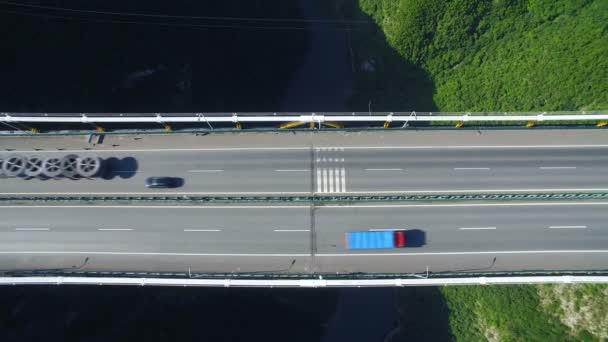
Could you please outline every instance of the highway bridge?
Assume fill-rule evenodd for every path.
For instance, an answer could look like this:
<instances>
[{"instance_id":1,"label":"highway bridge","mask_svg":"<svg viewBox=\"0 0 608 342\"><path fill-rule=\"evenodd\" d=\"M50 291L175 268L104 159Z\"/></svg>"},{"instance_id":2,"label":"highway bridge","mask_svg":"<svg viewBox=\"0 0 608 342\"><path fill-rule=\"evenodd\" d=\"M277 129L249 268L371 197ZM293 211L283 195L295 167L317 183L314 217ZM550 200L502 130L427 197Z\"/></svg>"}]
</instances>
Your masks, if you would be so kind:
<instances>
[{"instance_id":1,"label":"highway bridge","mask_svg":"<svg viewBox=\"0 0 608 342\"><path fill-rule=\"evenodd\" d=\"M426 202L354 203L349 204L275 203L239 204L107 203L34 203L13 200L0 205L0 267L4 270L39 270L155 272L250 274L308 274L324 276L339 274L435 274L443 272L478 272L606 270L608 265L608 201ZM80 137L0 137L0 158L13 154L42 155L74 153L99 156L111 162L104 177L80 180L0 178L0 195L160 195L232 195L263 194L296 195L425 193L487 193L608 192L605 177L608 170L608 136L601 130L556 130L539 133L527 131L407 132L364 133L244 134L213 136L110 136L102 145L92 145ZM411 248L374 251L355 251L345 249L344 236L347 231L406 229L419 232ZM142 182L149 176L181 177L185 183L178 189L146 189Z\"/></svg>"}]
</instances>

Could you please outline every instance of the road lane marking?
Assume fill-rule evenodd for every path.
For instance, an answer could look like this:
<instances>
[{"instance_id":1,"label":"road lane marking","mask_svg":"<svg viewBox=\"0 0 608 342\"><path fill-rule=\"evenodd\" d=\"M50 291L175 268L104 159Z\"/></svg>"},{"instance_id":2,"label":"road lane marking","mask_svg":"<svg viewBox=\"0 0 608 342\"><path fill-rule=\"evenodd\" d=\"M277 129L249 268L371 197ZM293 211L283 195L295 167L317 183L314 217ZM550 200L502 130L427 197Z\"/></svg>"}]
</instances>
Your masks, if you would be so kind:
<instances>
[{"instance_id":1,"label":"road lane marking","mask_svg":"<svg viewBox=\"0 0 608 342\"><path fill-rule=\"evenodd\" d=\"M244 195L289 195L293 194L295 195L310 194L310 191L295 191L293 192L162 192L162 195L235 195L239 196ZM0 192L0 194L7 195L149 195L155 193L151 191L149 192L39 192L17 193L6 193Z\"/></svg>"},{"instance_id":2,"label":"road lane marking","mask_svg":"<svg viewBox=\"0 0 608 342\"><path fill-rule=\"evenodd\" d=\"M346 192L346 178L345 167L342 167L340 171L340 179L341 187L340 192Z\"/></svg>"},{"instance_id":3,"label":"road lane marking","mask_svg":"<svg viewBox=\"0 0 608 342\"><path fill-rule=\"evenodd\" d=\"M216 229L184 229L184 232L219 232L222 230Z\"/></svg>"},{"instance_id":4,"label":"road lane marking","mask_svg":"<svg viewBox=\"0 0 608 342\"><path fill-rule=\"evenodd\" d=\"M328 170L325 168L323 168L322 171L322 176L323 188L323 192L328 192Z\"/></svg>"},{"instance_id":5,"label":"road lane marking","mask_svg":"<svg viewBox=\"0 0 608 342\"><path fill-rule=\"evenodd\" d=\"M346 253L342 254L336 253L328 254L320 253L314 255L318 257L359 257L382 256L433 256L456 255L480 255L513 254L563 254L608 253L608 250L528 250L530 251L523 250L521 251L474 251L452 252L423 252L401 253Z\"/></svg>"},{"instance_id":6,"label":"road lane marking","mask_svg":"<svg viewBox=\"0 0 608 342\"><path fill-rule=\"evenodd\" d=\"M539 169L576 169L576 167L574 166L558 166L554 167L539 167Z\"/></svg>"},{"instance_id":7,"label":"road lane marking","mask_svg":"<svg viewBox=\"0 0 608 342\"><path fill-rule=\"evenodd\" d=\"M96 153L119 153L142 152L186 152L190 151L195 152L232 151L255 151L310 150L309 146L303 147L254 147L248 148L244 147L236 148L186 148L164 149L116 149L112 150L96 149L86 150L82 149L62 150L15 150L9 152L20 153L74 153L78 152L91 154ZM546 149L569 148L606 148L608 145L603 144L595 145L581 144L583 145L467 145L456 146L452 145L446 146L437 145L401 146L350 146L340 147L340 151L361 149L359 150L396 149L402 149L406 150L413 149L510 149L526 149L531 148ZM317 147L317 150L322 149L324 151L329 147Z\"/></svg>"},{"instance_id":8,"label":"road lane marking","mask_svg":"<svg viewBox=\"0 0 608 342\"><path fill-rule=\"evenodd\" d=\"M310 230L308 229L295 229L291 230L287 229L275 229L274 232L310 232Z\"/></svg>"},{"instance_id":9,"label":"road lane marking","mask_svg":"<svg viewBox=\"0 0 608 342\"><path fill-rule=\"evenodd\" d=\"M574 206L597 205L608 205L608 202L556 202L552 203L546 202L532 202L528 203L473 203L451 204L402 204L380 205L350 205L346 206L340 205L325 205L316 209L330 208L335 209L362 208L404 208L411 207L416 208L421 207L425 208L446 207L483 207L506 206Z\"/></svg>"},{"instance_id":10,"label":"road lane marking","mask_svg":"<svg viewBox=\"0 0 608 342\"><path fill-rule=\"evenodd\" d=\"M224 253L182 253L176 252L174 253L170 252L166 253L146 252L106 252L100 251L97 252L91 251L20 251L14 252L0 251L0 255L12 255L10 254L19 255L27 254L42 255L80 255L84 254L97 255L123 255L128 256L132 255L143 256L202 256L245 257L310 257L312 254L254 254L242 253L238 254Z\"/></svg>"},{"instance_id":11,"label":"road lane marking","mask_svg":"<svg viewBox=\"0 0 608 342\"><path fill-rule=\"evenodd\" d=\"M497 228L495 227L464 227L460 228L457 229L461 230L494 230Z\"/></svg>"},{"instance_id":12,"label":"road lane marking","mask_svg":"<svg viewBox=\"0 0 608 342\"><path fill-rule=\"evenodd\" d=\"M131 231L134 229L122 228L100 228L99 231Z\"/></svg>"},{"instance_id":13,"label":"road lane marking","mask_svg":"<svg viewBox=\"0 0 608 342\"><path fill-rule=\"evenodd\" d=\"M322 192L322 170L317 168L317 175L316 179L317 187L317 192Z\"/></svg>"},{"instance_id":14,"label":"road lane marking","mask_svg":"<svg viewBox=\"0 0 608 342\"><path fill-rule=\"evenodd\" d=\"M50 230L50 228L15 228L16 231L46 231Z\"/></svg>"},{"instance_id":15,"label":"road lane marking","mask_svg":"<svg viewBox=\"0 0 608 342\"><path fill-rule=\"evenodd\" d=\"M285 205L277 206L261 206L257 205L249 206L217 206L213 205L205 206L197 205L199 206L169 206L165 205L157 206L153 205L149 206L138 205L130 206L128 205L124 206L110 205L106 206L100 205L63 205L53 206L45 205L41 206L26 205L22 206L0 206L0 209L13 209L26 208L30 209L35 208L42 208L46 209L53 208L64 208L77 209L75 208L94 209L100 208L109 209L214 209L212 210L221 209L266 209L264 210L273 209L310 209L310 205L295 205L289 206Z\"/></svg>"},{"instance_id":16,"label":"road lane marking","mask_svg":"<svg viewBox=\"0 0 608 342\"><path fill-rule=\"evenodd\" d=\"M328 173L328 179L329 187L328 185L329 192L335 192L334 185L334 170L333 168L329 168Z\"/></svg>"},{"instance_id":17,"label":"road lane marking","mask_svg":"<svg viewBox=\"0 0 608 342\"><path fill-rule=\"evenodd\" d=\"M490 168L480 167L476 168L454 168L454 170L490 170Z\"/></svg>"},{"instance_id":18,"label":"road lane marking","mask_svg":"<svg viewBox=\"0 0 608 342\"><path fill-rule=\"evenodd\" d=\"M307 172L310 170L306 169L277 169L274 171L279 172Z\"/></svg>"},{"instance_id":19,"label":"road lane marking","mask_svg":"<svg viewBox=\"0 0 608 342\"><path fill-rule=\"evenodd\" d=\"M549 226L549 228L554 229L585 229L588 227L586 226Z\"/></svg>"},{"instance_id":20,"label":"road lane marking","mask_svg":"<svg viewBox=\"0 0 608 342\"><path fill-rule=\"evenodd\" d=\"M365 169L365 171L401 171L404 169L398 168L389 168L381 169L367 168L369 169Z\"/></svg>"},{"instance_id":21,"label":"road lane marking","mask_svg":"<svg viewBox=\"0 0 608 342\"><path fill-rule=\"evenodd\" d=\"M188 170L188 172L195 173L215 173L222 172L225 170Z\"/></svg>"},{"instance_id":22,"label":"road lane marking","mask_svg":"<svg viewBox=\"0 0 608 342\"><path fill-rule=\"evenodd\" d=\"M92 251L0 251L0 255L25 255L29 254L34 255L98 255L151 256L183 256L187 257L196 256L211 256L234 257L311 257L310 253L302 254L266 254L244 253L237 254L225 253L187 253L169 252L165 253L153 252L114 252ZM608 250L544 250L522 251L494 251L450 252L425 252L403 253L370 253L350 254L346 253L342 254L315 254L315 256L322 257L358 257L381 256L431 256L454 255L472 255L513 254L591 254L595 253L600 254L608 253Z\"/></svg>"}]
</instances>

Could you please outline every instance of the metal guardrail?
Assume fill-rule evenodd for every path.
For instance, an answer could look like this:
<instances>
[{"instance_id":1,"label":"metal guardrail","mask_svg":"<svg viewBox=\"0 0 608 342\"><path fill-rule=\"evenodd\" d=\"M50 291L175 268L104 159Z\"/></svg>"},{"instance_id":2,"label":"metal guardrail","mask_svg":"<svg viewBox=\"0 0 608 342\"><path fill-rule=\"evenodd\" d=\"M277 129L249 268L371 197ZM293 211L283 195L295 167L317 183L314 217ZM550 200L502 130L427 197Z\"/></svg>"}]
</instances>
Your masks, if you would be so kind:
<instances>
[{"instance_id":1,"label":"metal guardrail","mask_svg":"<svg viewBox=\"0 0 608 342\"><path fill-rule=\"evenodd\" d=\"M596 192L569 192L567 193L523 193L501 194L496 193L478 194L414 194L392 195L344 195L286 196L191 196L187 195L159 196L78 196L44 195L18 196L0 195L0 202L13 202L17 201L24 202L163 202L186 203L257 203L261 202L282 203L315 203L319 205L326 203L378 202L394 202L421 201L425 202L440 201L492 201L543 200L589 200L608 199L608 193Z\"/></svg>"}]
</instances>

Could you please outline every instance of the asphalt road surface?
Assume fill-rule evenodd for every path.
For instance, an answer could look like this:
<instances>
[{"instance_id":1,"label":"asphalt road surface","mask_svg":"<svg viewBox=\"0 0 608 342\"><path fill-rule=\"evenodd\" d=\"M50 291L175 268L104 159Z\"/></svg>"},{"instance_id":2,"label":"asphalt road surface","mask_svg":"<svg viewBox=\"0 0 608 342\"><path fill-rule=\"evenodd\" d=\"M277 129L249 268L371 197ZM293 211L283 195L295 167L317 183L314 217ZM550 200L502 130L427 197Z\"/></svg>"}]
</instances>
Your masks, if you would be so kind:
<instances>
[{"instance_id":1,"label":"asphalt road surface","mask_svg":"<svg viewBox=\"0 0 608 342\"><path fill-rule=\"evenodd\" d=\"M329 206L315 208L313 214L309 206L226 206L161 207L147 206L125 207L118 206L44 207L20 206L0 207L0 248L2 268L86 268L100 270L128 270L171 271L182 270L236 272L422 272L427 265L433 271L458 270L567 269L605 269L608 265L608 202L544 203L429 204L411 205ZM344 236L347 231L363 231L371 229L401 229L420 232L422 239L417 242L419 246L401 249L353 251L345 248ZM84 258L89 258L86 265L79 266Z\"/></svg>"},{"instance_id":2,"label":"asphalt road surface","mask_svg":"<svg viewBox=\"0 0 608 342\"><path fill-rule=\"evenodd\" d=\"M319 147L207 149L179 149L119 151L97 151L95 154L105 159L104 173L97 179L38 179L0 178L0 193L28 194L33 193L105 194L170 193L226 194L269 194L352 193L473 192L492 191L496 192L606 190L605 176L608 172L608 147L546 146L537 145L525 147L494 146L446 147L349 147ZM144 178L151 176L166 176L183 178L184 184L179 189L145 189ZM68 154L61 151L41 151L22 153L28 155ZM89 151L76 151L81 155L88 155Z\"/></svg>"}]
</instances>

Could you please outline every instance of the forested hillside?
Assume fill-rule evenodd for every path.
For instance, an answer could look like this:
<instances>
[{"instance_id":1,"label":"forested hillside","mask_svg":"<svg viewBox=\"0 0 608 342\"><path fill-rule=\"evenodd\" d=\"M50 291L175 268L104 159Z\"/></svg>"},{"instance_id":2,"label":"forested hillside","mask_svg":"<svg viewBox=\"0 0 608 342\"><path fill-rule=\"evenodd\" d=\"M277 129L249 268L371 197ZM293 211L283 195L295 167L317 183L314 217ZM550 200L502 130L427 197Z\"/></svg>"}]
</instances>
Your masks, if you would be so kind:
<instances>
[{"instance_id":1,"label":"forested hillside","mask_svg":"<svg viewBox=\"0 0 608 342\"><path fill-rule=\"evenodd\" d=\"M358 0L361 10L372 17L384 32L389 45L396 50L404 60L425 70L434 84L433 101L438 109L444 111L502 111L587 110L608 108L608 1L602 0L373 0Z\"/></svg>"}]
</instances>

